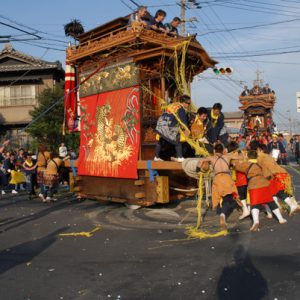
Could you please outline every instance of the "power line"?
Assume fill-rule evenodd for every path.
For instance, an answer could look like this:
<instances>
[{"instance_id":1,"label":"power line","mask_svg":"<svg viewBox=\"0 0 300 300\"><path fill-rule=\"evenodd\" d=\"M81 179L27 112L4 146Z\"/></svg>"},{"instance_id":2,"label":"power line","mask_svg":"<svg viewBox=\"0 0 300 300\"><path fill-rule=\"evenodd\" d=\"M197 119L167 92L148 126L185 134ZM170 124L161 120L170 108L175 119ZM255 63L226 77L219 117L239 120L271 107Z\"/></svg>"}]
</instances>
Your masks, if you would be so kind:
<instances>
[{"instance_id":1,"label":"power line","mask_svg":"<svg viewBox=\"0 0 300 300\"><path fill-rule=\"evenodd\" d=\"M265 56L282 55L294 53L300 53L300 50L295 50L293 51L286 51L270 53L260 54L239 55L233 56L223 56L226 58L235 58L250 57L261 56ZM217 59L222 58L222 56L216 56Z\"/></svg>"},{"instance_id":2,"label":"power line","mask_svg":"<svg viewBox=\"0 0 300 300\"><path fill-rule=\"evenodd\" d=\"M229 2L225 3L227 4L215 4L215 5L224 7L236 9L249 11L258 12L266 14L276 15L285 16L289 16L294 17L298 15L283 14L269 11L268 10L264 11L256 9L252 9L244 7L242 6L249 6L244 4L240 4ZM237 6L235 5L240 5L243 7ZM254 7L256 6L252 6L250 7Z\"/></svg>"},{"instance_id":3,"label":"power line","mask_svg":"<svg viewBox=\"0 0 300 300\"><path fill-rule=\"evenodd\" d=\"M274 61L270 61L254 60L249 60L249 61L253 62L264 63L277 64L294 65L300 65L300 63L294 62L286 62ZM235 58L226 58L229 60L243 61L243 62L248 60L243 59Z\"/></svg>"},{"instance_id":4,"label":"power line","mask_svg":"<svg viewBox=\"0 0 300 300\"><path fill-rule=\"evenodd\" d=\"M27 34L30 35L34 36L38 39L40 39L42 38L38 35L34 33L29 32L14 26L0 21L0 24L11 28Z\"/></svg>"},{"instance_id":5,"label":"power line","mask_svg":"<svg viewBox=\"0 0 300 300\"><path fill-rule=\"evenodd\" d=\"M233 31L244 30L258 28L263 27L270 26L287 23L298 21L300 20L300 18L297 18L289 20L275 22L263 24L261 24L249 26L234 28L228 28L224 30L220 29L221 30L216 30L208 32L201 34L199 34L199 36L203 36L209 34L211 34L221 32L228 32Z\"/></svg>"}]
</instances>

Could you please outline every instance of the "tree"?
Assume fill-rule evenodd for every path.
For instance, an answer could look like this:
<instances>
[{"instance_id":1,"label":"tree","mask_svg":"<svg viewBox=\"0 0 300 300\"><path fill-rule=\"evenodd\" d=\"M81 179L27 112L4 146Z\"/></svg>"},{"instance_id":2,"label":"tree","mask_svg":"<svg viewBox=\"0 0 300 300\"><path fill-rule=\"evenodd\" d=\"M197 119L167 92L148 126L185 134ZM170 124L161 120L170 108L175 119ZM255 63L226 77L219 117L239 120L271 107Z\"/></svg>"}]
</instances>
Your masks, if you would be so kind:
<instances>
[{"instance_id":1,"label":"tree","mask_svg":"<svg viewBox=\"0 0 300 300\"><path fill-rule=\"evenodd\" d=\"M64 28L65 34L67 37L70 36L77 40L78 36L83 33L84 33L84 29L80 21L76 19L72 19L71 22L68 23L64 25Z\"/></svg>"},{"instance_id":2,"label":"tree","mask_svg":"<svg viewBox=\"0 0 300 300\"><path fill-rule=\"evenodd\" d=\"M63 136L62 129L63 122L64 118L64 103L63 99L64 93L64 83L56 84L55 89L47 88L39 95L38 100L38 106L33 109L30 113L33 120L39 117L41 118L34 122L25 130L35 139L35 143L47 145L51 150L58 150L59 145L62 141L66 142L73 147L78 147L79 141L78 135L72 135ZM47 112L45 111L56 103L57 103L52 109Z\"/></svg>"}]
</instances>

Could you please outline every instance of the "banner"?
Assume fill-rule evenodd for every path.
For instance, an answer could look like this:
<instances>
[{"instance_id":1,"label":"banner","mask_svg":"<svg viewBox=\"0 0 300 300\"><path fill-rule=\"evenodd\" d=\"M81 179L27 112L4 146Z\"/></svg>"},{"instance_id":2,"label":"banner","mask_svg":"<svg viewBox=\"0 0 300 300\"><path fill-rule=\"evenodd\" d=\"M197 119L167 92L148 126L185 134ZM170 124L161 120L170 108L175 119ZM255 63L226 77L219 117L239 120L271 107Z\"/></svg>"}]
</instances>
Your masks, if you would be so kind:
<instances>
[{"instance_id":1,"label":"banner","mask_svg":"<svg viewBox=\"0 0 300 300\"><path fill-rule=\"evenodd\" d=\"M74 90L74 89L76 85L76 74L74 66L70 65L71 64L66 63L65 82L65 94L64 98L65 110L65 122L70 133L71 132L77 131L76 125L77 109L77 90Z\"/></svg>"},{"instance_id":2,"label":"banner","mask_svg":"<svg viewBox=\"0 0 300 300\"><path fill-rule=\"evenodd\" d=\"M125 63L117 65L113 65L105 67L91 76L92 73L95 72L95 69L91 69L88 71L80 73L80 82L84 82L83 83L80 88L80 98L86 97L91 95L103 93L109 91L121 89L138 85L138 69L134 63Z\"/></svg>"},{"instance_id":3,"label":"banner","mask_svg":"<svg viewBox=\"0 0 300 300\"><path fill-rule=\"evenodd\" d=\"M140 142L140 99L139 88L138 86L88 96L81 98L81 116L80 149L78 164L78 175L85 175L105 177L126 178L137 179L137 164Z\"/></svg>"}]
</instances>

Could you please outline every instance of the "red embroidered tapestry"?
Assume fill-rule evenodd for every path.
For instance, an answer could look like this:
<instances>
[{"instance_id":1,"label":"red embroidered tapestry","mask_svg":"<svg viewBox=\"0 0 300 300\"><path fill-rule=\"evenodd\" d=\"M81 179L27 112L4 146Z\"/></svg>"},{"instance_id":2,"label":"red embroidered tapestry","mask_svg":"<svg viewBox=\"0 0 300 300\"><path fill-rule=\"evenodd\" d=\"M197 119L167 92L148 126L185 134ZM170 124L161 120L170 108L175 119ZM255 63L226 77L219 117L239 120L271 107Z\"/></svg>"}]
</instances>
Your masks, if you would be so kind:
<instances>
[{"instance_id":1,"label":"red embroidered tapestry","mask_svg":"<svg viewBox=\"0 0 300 300\"><path fill-rule=\"evenodd\" d=\"M137 179L137 163L139 151L140 135L140 119L139 96L139 86L122 89L88 96L81 98L81 128L80 153L78 163L78 174L85 175L105 177L126 178Z\"/></svg>"}]
</instances>

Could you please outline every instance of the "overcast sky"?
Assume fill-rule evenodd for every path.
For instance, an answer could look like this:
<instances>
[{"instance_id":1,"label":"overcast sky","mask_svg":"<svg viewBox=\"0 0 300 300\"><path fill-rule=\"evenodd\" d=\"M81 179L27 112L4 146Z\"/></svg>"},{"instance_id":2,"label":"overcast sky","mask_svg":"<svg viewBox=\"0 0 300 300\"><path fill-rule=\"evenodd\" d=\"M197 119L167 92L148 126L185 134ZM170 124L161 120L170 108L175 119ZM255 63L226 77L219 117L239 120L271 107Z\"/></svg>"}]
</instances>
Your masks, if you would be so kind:
<instances>
[{"instance_id":1,"label":"overcast sky","mask_svg":"<svg viewBox=\"0 0 300 300\"><path fill-rule=\"evenodd\" d=\"M192 97L198 106L204 105L209 106L216 102L223 103L225 111L237 111L239 106L238 97L245 82L250 88L258 70L262 72L260 77L275 90L277 97L277 103L275 109L275 118L278 123L288 123L287 119L290 113L294 122L299 121L299 115L296 111L296 92L300 90L300 0L237 0L206 0L201 2L202 9L186 9L186 18L196 17L198 21L188 26L187 31L191 33L197 33L197 39L211 56L220 62L219 66L231 66L235 72L230 76L217 76L210 70L205 71L199 78L195 78L192 88ZM43 41L12 42L14 48L49 61L60 60L64 65L65 55L64 50L69 40L64 36L63 25L74 18L79 19L82 23L86 31L115 18L129 14L135 6L130 0L88 0L84 1L74 0L55 0L49 1L27 0L25 1L6 1L1 5L0 22L17 27L29 32L33 32L32 28L37 30L37 34L43 36ZM175 0L135 0L139 4L148 5L149 10L153 15L158 8L168 11L166 21L180 15L180 9ZM29 38L24 32L20 32L10 27L0 24L1 35L12 35L16 38ZM246 29L242 27L251 27Z\"/></svg>"}]
</instances>

